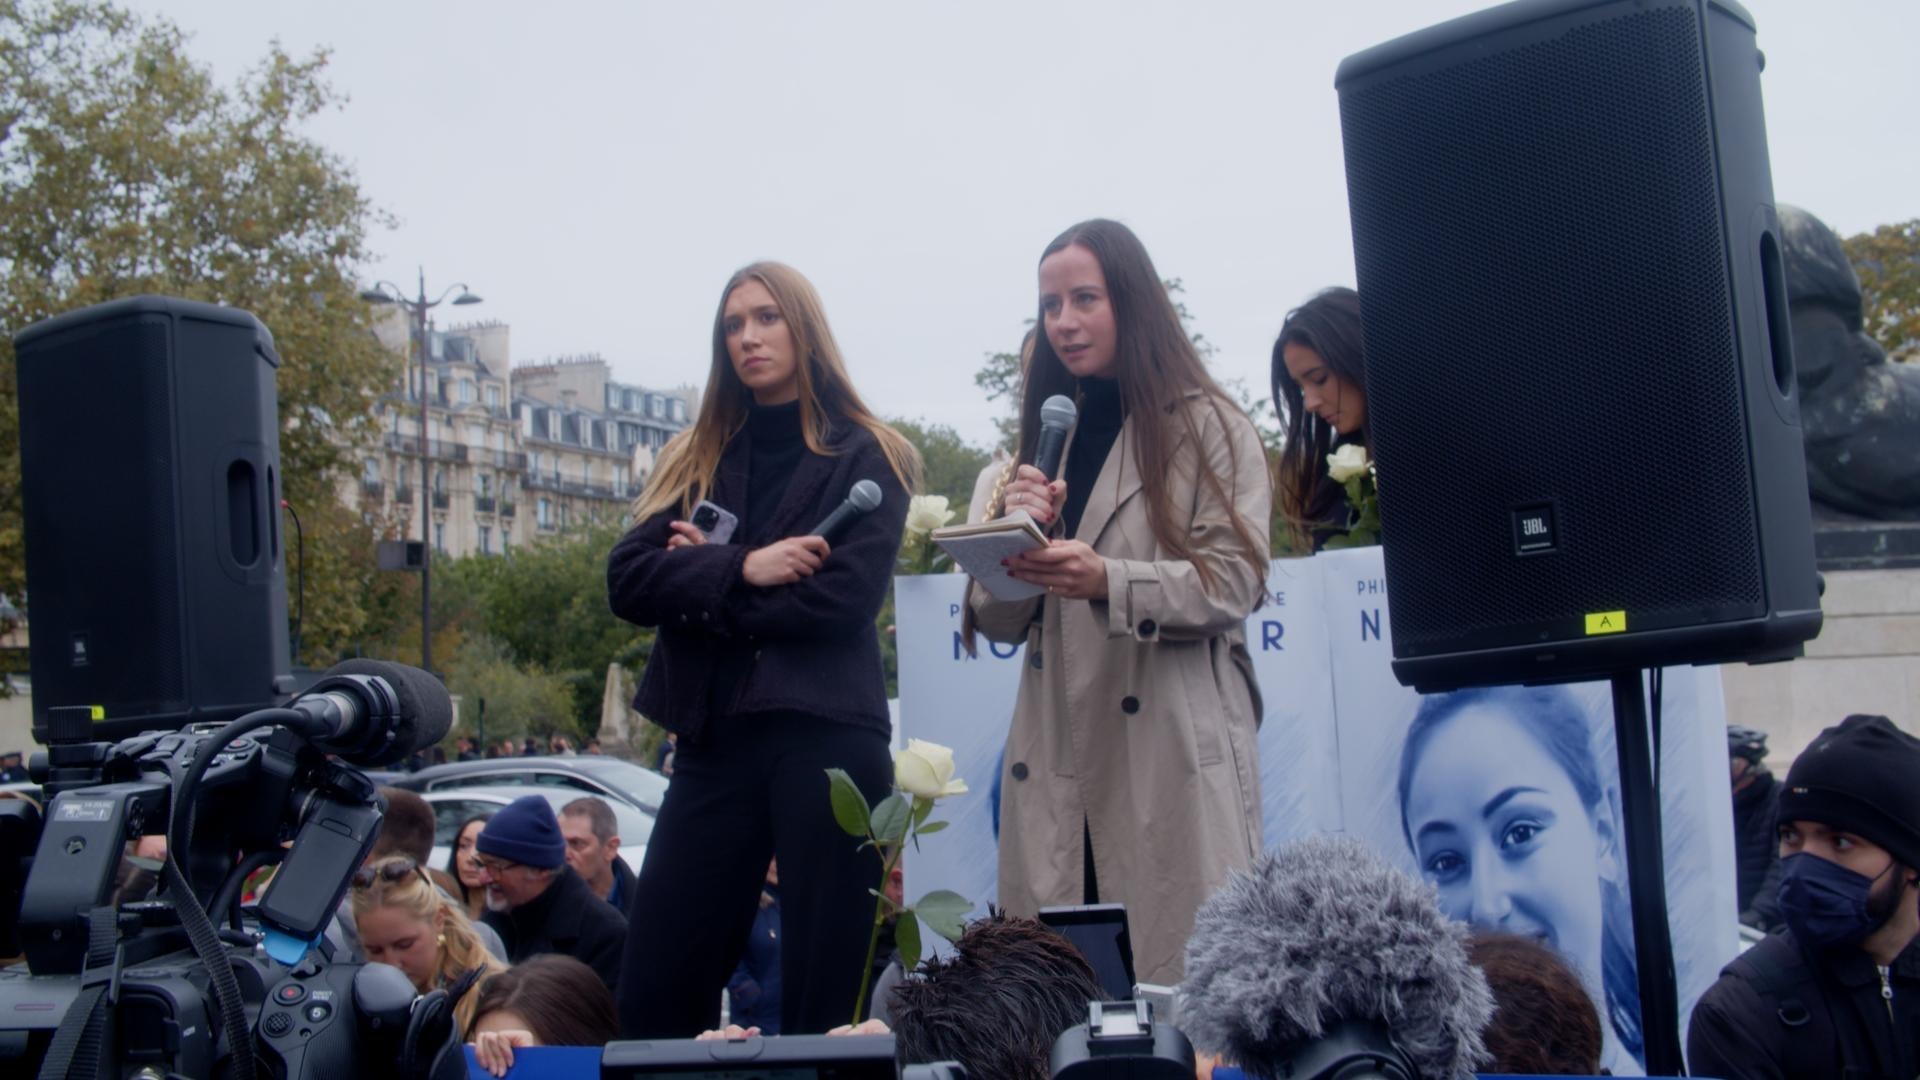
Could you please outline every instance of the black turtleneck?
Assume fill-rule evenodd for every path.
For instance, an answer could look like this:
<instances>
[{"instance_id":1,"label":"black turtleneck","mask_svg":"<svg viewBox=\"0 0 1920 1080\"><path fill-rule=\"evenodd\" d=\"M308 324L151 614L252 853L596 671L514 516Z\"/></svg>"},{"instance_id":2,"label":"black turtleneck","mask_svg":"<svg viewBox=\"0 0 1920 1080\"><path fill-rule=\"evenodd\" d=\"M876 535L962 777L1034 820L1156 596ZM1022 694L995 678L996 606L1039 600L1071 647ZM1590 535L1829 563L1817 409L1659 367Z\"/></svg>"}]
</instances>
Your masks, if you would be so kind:
<instances>
[{"instance_id":1,"label":"black turtleneck","mask_svg":"<svg viewBox=\"0 0 1920 1080\"><path fill-rule=\"evenodd\" d=\"M741 513L740 540L761 543L781 538L763 535L774 516L800 460L807 451L802 431L799 401L770 406L751 405L745 427L750 440L750 457L747 502Z\"/></svg>"},{"instance_id":2,"label":"black turtleneck","mask_svg":"<svg viewBox=\"0 0 1920 1080\"><path fill-rule=\"evenodd\" d=\"M1066 499L1062 514L1067 537L1076 537L1088 499L1122 426L1124 415L1117 379L1089 378L1079 380L1079 416L1063 477L1066 483Z\"/></svg>"}]
</instances>

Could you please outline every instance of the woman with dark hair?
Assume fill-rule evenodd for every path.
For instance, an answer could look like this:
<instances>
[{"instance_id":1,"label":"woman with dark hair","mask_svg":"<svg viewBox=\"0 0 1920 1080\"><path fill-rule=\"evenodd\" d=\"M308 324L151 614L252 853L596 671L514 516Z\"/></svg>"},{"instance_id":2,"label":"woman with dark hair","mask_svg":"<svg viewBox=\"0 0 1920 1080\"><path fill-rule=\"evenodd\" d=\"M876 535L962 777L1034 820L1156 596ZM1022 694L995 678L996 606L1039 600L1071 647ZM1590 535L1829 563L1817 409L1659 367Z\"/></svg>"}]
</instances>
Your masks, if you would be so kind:
<instances>
[{"instance_id":1,"label":"woman with dark hair","mask_svg":"<svg viewBox=\"0 0 1920 1080\"><path fill-rule=\"evenodd\" d=\"M1615 793L1599 772L1588 715L1564 687L1499 687L1425 696L1403 744L1398 785L1403 834L1424 876L1435 885L1447 914L1477 927L1538 938L1572 965L1606 1018L1605 1063L1614 1075L1640 1074L1644 1054L1630 906Z\"/></svg>"},{"instance_id":2,"label":"woman with dark hair","mask_svg":"<svg viewBox=\"0 0 1920 1080\"><path fill-rule=\"evenodd\" d=\"M469 918L477 920L486 912L484 883L475 845L479 833L493 815L486 813L473 816L463 821L455 834L444 869L457 885L460 900Z\"/></svg>"},{"instance_id":3,"label":"woman with dark hair","mask_svg":"<svg viewBox=\"0 0 1920 1080\"><path fill-rule=\"evenodd\" d=\"M709 380L696 422L667 445L633 512L634 525L609 555L608 582L612 611L635 625L659 628L634 705L676 736L673 776L650 838L631 908L619 1013L627 1037L690 1037L717 1025L720 994L748 938L770 857L782 866L782 1031L817 1034L853 1013L880 864L839 829L831 814L826 769L845 769L871 804L891 789L890 724L875 621L890 583L920 460L911 444L868 411L849 379L817 293L800 273L777 263L756 263L727 281L714 322ZM830 542L809 533L864 480L879 486L883 501Z\"/></svg>"},{"instance_id":4,"label":"woman with dark hair","mask_svg":"<svg viewBox=\"0 0 1920 1080\"><path fill-rule=\"evenodd\" d=\"M1316 551L1344 531L1350 509L1342 485L1328 477L1328 456L1343 445L1356 444L1366 449L1366 383L1359 301L1355 290L1332 286L1288 313L1273 348L1271 373L1274 402L1283 404L1281 419L1286 429L1279 467L1278 496L1284 521L1296 547Z\"/></svg>"},{"instance_id":5,"label":"woman with dark hair","mask_svg":"<svg viewBox=\"0 0 1920 1080\"><path fill-rule=\"evenodd\" d=\"M571 956L544 953L489 978L481 987L466 1038L475 1045L475 1058L492 1076L504 1076L513 1065L513 1048L535 1046L603 1046L618 1036L613 1001L605 984L591 968Z\"/></svg>"},{"instance_id":6,"label":"woman with dark hair","mask_svg":"<svg viewBox=\"0 0 1920 1080\"><path fill-rule=\"evenodd\" d=\"M1493 1058L1482 1072L1503 1074L1593 1076L1599 1073L1603 1043L1600 1022L1591 997L1575 971L1560 956L1536 939L1515 934L1480 932L1468 940L1468 960L1483 972L1497 1004L1492 1020L1481 1034Z\"/></svg>"},{"instance_id":7,"label":"woman with dark hair","mask_svg":"<svg viewBox=\"0 0 1920 1080\"><path fill-rule=\"evenodd\" d=\"M1011 575L1047 590L1036 598L1005 602L970 584L966 634L1028 645L1001 777L999 900L1012 914L1033 915L1039 907L1108 901L1127 904L1137 976L1142 982L1177 984L1195 909L1232 869L1247 867L1261 846L1255 735L1260 700L1243 638L1244 621L1265 597L1271 488L1262 445L1251 422L1208 376L1142 243L1124 225L1095 219L1072 227L1046 246L1038 266L1038 334L1022 391L1018 465L988 516L1023 511L1053 537L1051 544L1011 560ZM1057 482L1034 467L1043 401L1056 393L1079 398L1079 417Z\"/></svg>"}]
</instances>

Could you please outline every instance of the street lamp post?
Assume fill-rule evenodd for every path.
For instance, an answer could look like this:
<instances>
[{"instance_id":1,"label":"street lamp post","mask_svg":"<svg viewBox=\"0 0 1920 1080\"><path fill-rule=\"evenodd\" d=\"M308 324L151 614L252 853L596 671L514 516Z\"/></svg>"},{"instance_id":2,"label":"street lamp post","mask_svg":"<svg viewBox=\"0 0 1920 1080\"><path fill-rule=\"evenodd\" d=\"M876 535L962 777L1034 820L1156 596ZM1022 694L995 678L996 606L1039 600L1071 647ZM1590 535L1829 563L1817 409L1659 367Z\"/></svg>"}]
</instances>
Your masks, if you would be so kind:
<instances>
[{"instance_id":1,"label":"street lamp post","mask_svg":"<svg viewBox=\"0 0 1920 1080\"><path fill-rule=\"evenodd\" d=\"M360 293L360 299L377 304L396 303L414 319L413 341L419 352L419 449L421 460L421 496L422 668L432 674L430 592L432 548L430 427L427 394L429 350L427 334L427 311L445 302L458 288L459 294L450 301L455 307L481 303L481 298L470 292L464 283L456 283L431 302L427 301L424 271L421 267L417 300L407 300L398 286L382 280Z\"/></svg>"}]
</instances>

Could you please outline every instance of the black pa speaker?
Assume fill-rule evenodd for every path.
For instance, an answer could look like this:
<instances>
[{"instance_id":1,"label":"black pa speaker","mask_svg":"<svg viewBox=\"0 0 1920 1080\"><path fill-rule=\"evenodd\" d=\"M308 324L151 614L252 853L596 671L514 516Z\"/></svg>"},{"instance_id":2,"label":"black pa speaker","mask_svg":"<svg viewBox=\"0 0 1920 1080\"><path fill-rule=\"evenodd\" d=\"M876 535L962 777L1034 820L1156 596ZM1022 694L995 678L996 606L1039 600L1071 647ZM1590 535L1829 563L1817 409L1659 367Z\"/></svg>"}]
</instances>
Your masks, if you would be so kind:
<instances>
[{"instance_id":1,"label":"black pa speaker","mask_svg":"<svg viewBox=\"0 0 1920 1080\"><path fill-rule=\"evenodd\" d=\"M279 509L280 474L276 410L276 353L268 330L247 312L170 298L145 296L90 307L35 324L15 335L35 734L43 742L48 708L98 705L97 739L228 718L273 703L290 688L288 627Z\"/></svg>"},{"instance_id":2,"label":"black pa speaker","mask_svg":"<svg viewBox=\"0 0 1920 1080\"><path fill-rule=\"evenodd\" d=\"M1761 56L1750 17L1730 0L1523 0L1434 27L1346 58L1336 75L1366 349L1368 433L1377 460L1396 677L1426 692L1467 685L1583 679L1657 665L1787 659L1822 625L1784 282L1760 95Z\"/></svg>"}]
</instances>

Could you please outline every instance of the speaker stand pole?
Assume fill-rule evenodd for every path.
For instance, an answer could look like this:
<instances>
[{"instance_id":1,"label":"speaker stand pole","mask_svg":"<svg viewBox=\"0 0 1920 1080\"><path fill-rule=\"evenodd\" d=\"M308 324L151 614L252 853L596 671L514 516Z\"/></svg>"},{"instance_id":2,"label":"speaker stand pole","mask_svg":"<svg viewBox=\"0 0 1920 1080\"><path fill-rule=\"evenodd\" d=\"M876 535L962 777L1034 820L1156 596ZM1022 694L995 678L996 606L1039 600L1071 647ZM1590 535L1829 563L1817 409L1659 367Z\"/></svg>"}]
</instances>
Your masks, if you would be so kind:
<instances>
[{"instance_id":1,"label":"speaker stand pole","mask_svg":"<svg viewBox=\"0 0 1920 1080\"><path fill-rule=\"evenodd\" d=\"M1683 1076L1683 1060L1680 1047L1677 988L1665 885L1662 826L1642 671L1614 673L1611 679L1626 862L1628 870L1646 1071L1653 1076Z\"/></svg>"}]
</instances>

